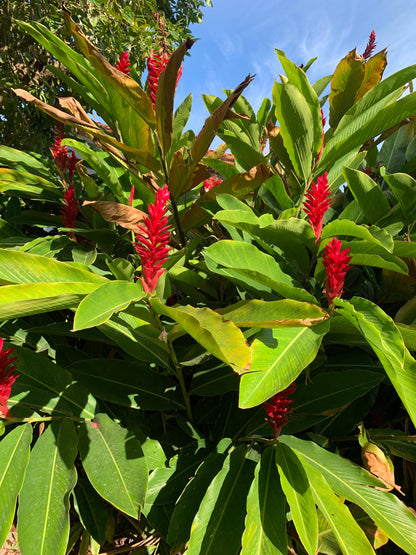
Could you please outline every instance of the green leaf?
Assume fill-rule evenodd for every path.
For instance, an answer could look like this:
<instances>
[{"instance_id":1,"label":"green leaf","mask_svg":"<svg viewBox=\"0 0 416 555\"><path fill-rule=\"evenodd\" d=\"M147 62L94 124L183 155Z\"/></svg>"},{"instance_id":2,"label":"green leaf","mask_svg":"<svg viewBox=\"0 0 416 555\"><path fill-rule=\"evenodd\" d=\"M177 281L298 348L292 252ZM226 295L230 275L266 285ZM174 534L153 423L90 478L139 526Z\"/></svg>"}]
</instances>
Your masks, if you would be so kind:
<instances>
[{"instance_id":1,"label":"green leaf","mask_svg":"<svg viewBox=\"0 0 416 555\"><path fill-rule=\"evenodd\" d=\"M69 534L70 525L69 518L69 495L75 485L77 476L74 464L77 451L77 441L73 423L65 418L62 422L52 422L37 441L31 455L19 499L18 520L18 527L19 546L23 553L35 553L41 555L65 555Z\"/></svg>"},{"instance_id":2,"label":"green leaf","mask_svg":"<svg viewBox=\"0 0 416 555\"><path fill-rule=\"evenodd\" d=\"M362 369L343 370L340 372L327 372L314 376L308 384L299 384L294 395L293 409L300 413L332 415L335 412L344 408L354 400L364 395L371 389L383 380L383 374Z\"/></svg>"},{"instance_id":3,"label":"green leaf","mask_svg":"<svg viewBox=\"0 0 416 555\"><path fill-rule=\"evenodd\" d=\"M12 390L12 395L9 400L9 405L13 411L12 407L19 408L20 406L33 408L34 407L48 413L72 416L78 416L84 418L94 418L96 402L83 386L74 382L70 373L44 356L22 347L15 347L15 353L18 358L18 366L20 378L16 382ZM15 391L22 391L20 396L14 396Z\"/></svg>"},{"instance_id":4,"label":"green leaf","mask_svg":"<svg viewBox=\"0 0 416 555\"><path fill-rule=\"evenodd\" d=\"M259 405L287 387L294 381L304 368L313 361L318 351L323 337L329 329L329 321L310 327L301 327L279 328L272 330L263 330L252 344L252 354L253 358L249 373L243 375L241 379L239 404L240 408L249 408Z\"/></svg>"},{"instance_id":5,"label":"green leaf","mask_svg":"<svg viewBox=\"0 0 416 555\"><path fill-rule=\"evenodd\" d=\"M329 525L337 541L341 551L345 555L355 555L359 553L365 555L374 555L374 552L364 533L351 514L346 506L331 489L323 476L313 467L303 459L302 465L308 476L310 486L313 492L314 499Z\"/></svg>"},{"instance_id":6,"label":"green leaf","mask_svg":"<svg viewBox=\"0 0 416 555\"><path fill-rule=\"evenodd\" d=\"M281 300L268 302L260 300L241 301L224 309L219 309L218 312L228 320L233 322L240 327L272 328L302 326L309 326L320 323L328 317L328 314L318 306L293 300L286 300Z\"/></svg>"},{"instance_id":7,"label":"green leaf","mask_svg":"<svg viewBox=\"0 0 416 555\"><path fill-rule=\"evenodd\" d=\"M287 58L283 51L275 49L280 62L291 84L295 85L308 103L311 113L313 121L313 132L314 136L313 151L314 156L317 156L321 150L323 138L323 132L321 111L318 96L313 87L309 82L304 69L297 66Z\"/></svg>"},{"instance_id":8,"label":"green leaf","mask_svg":"<svg viewBox=\"0 0 416 555\"><path fill-rule=\"evenodd\" d=\"M18 426L1 439L0 444L0 545L4 545L7 537L11 528L15 513L17 496L22 486L25 472L29 460L30 450L30 445L32 437L32 426L29 423Z\"/></svg>"},{"instance_id":9,"label":"green leaf","mask_svg":"<svg viewBox=\"0 0 416 555\"><path fill-rule=\"evenodd\" d=\"M226 276L258 291L270 293L274 291L281 296L307 302L316 303L316 299L299 285L294 279L283 271L273 257L260 251L256 246L248 243L225 240L222 240L205 249L203 253L209 270L215 273ZM233 213L238 211L229 211Z\"/></svg>"},{"instance_id":10,"label":"green leaf","mask_svg":"<svg viewBox=\"0 0 416 555\"><path fill-rule=\"evenodd\" d=\"M140 444L134 436L114 422L105 414L99 414L94 418L98 428L91 423L86 423L80 426L79 433L79 448L83 466L92 485L101 496L117 508L133 518L138 518L140 510L143 505L147 488L147 467Z\"/></svg>"},{"instance_id":11,"label":"green leaf","mask_svg":"<svg viewBox=\"0 0 416 555\"><path fill-rule=\"evenodd\" d=\"M102 283L107 281L105 277L100 276L81 267L40 256L22 252L0 249L0 283L37 283L46 282L50 283L63 282Z\"/></svg>"},{"instance_id":12,"label":"green leaf","mask_svg":"<svg viewBox=\"0 0 416 555\"><path fill-rule=\"evenodd\" d=\"M241 544L241 538L244 528L244 521L246 509L246 499L253 478L255 463L246 459L247 447L241 446L234 450L227 458L222 469L212 481L202 501L192 525L191 534L187 555L214 555L220 553L226 553L232 555L239 553Z\"/></svg>"},{"instance_id":13,"label":"green leaf","mask_svg":"<svg viewBox=\"0 0 416 555\"><path fill-rule=\"evenodd\" d=\"M63 197L63 192L62 188L47 180L35 174L19 170L0 168L0 193L15 196L32 199L48 199L56 201L59 197Z\"/></svg>"},{"instance_id":14,"label":"green leaf","mask_svg":"<svg viewBox=\"0 0 416 555\"><path fill-rule=\"evenodd\" d=\"M150 371L147 365L118 359L87 359L72 363L68 370L96 397L122 406L137 408L144 410L158 410L183 409L183 404L175 393L171 390L174 383L167 377Z\"/></svg>"},{"instance_id":15,"label":"green leaf","mask_svg":"<svg viewBox=\"0 0 416 555\"><path fill-rule=\"evenodd\" d=\"M37 158L26 152L3 145L0 145L0 162L4 165L13 169L27 171L28 169L30 173L35 173L43 177L47 176L53 178L49 168L45 165Z\"/></svg>"},{"instance_id":16,"label":"green leaf","mask_svg":"<svg viewBox=\"0 0 416 555\"><path fill-rule=\"evenodd\" d=\"M266 448L262 455L261 462L256 466L255 475L247 499L247 513L244 533L242 539L242 555L287 555L286 510L286 502L278 472L276 468L275 457L276 446L271 446Z\"/></svg>"},{"instance_id":17,"label":"green leaf","mask_svg":"<svg viewBox=\"0 0 416 555\"><path fill-rule=\"evenodd\" d=\"M348 53L339 63L332 77L331 84L331 91L329 96L330 116L329 121L332 128L336 127L342 117L356 101L358 92L362 84L365 74L365 68L364 59L357 54L357 50L355 49Z\"/></svg>"},{"instance_id":18,"label":"green leaf","mask_svg":"<svg viewBox=\"0 0 416 555\"><path fill-rule=\"evenodd\" d=\"M368 59L365 64L365 73L364 78L358 91L356 97L355 102L361 98L370 90L379 83L381 79L387 64L387 54L385 48Z\"/></svg>"},{"instance_id":19,"label":"green leaf","mask_svg":"<svg viewBox=\"0 0 416 555\"><path fill-rule=\"evenodd\" d=\"M5 285L0 288L0 321L26 316L33 314L38 314L77 306L84 296L96 289L100 285L93 283L82 283L76 282L70 283L34 283L10 285Z\"/></svg>"},{"instance_id":20,"label":"green leaf","mask_svg":"<svg viewBox=\"0 0 416 555\"><path fill-rule=\"evenodd\" d=\"M109 281L93 291L83 299L77 309L74 319L73 331L84 329L97 326L105 322L111 317L114 312L124 311L129 306L131 302L141 300L145 295L140 285L136 283L129 283L125 281Z\"/></svg>"},{"instance_id":21,"label":"green leaf","mask_svg":"<svg viewBox=\"0 0 416 555\"><path fill-rule=\"evenodd\" d=\"M168 307L162 304L158 299L154 298L150 302L157 313L165 314L180 324L184 330L214 356L230 365L236 373L241 373L247 371L251 363L251 353L250 349L240 329L231 322L224 319L217 313L208 308L195 308L188 305L184 307Z\"/></svg>"},{"instance_id":22,"label":"green leaf","mask_svg":"<svg viewBox=\"0 0 416 555\"><path fill-rule=\"evenodd\" d=\"M298 88L290 83L279 83L275 82L273 89L273 100L276 107L276 115L280 125L280 132L282 136L284 145L297 174L306 183L311 175L314 145L314 123L311 111L305 98L298 89Z\"/></svg>"},{"instance_id":23,"label":"green leaf","mask_svg":"<svg viewBox=\"0 0 416 555\"><path fill-rule=\"evenodd\" d=\"M406 221L407 225L413 224L415 220L416 208L416 181L410 175L402 173L395 173L397 174L385 175L384 177L399 203Z\"/></svg>"},{"instance_id":24,"label":"green leaf","mask_svg":"<svg viewBox=\"0 0 416 555\"><path fill-rule=\"evenodd\" d=\"M279 436L280 441L284 443L301 455L301 460L304 459L321 473L333 491L342 497L360 506L389 537L407 553L415 553L414 547L416 540L416 518L406 506L393 494L375 488L384 488L382 482L358 466L336 454L330 453L313 442L305 441L289 436ZM314 480L310 480L310 484L314 485Z\"/></svg>"},{"instance_id":25,"label":"green leaf","mask_svg":"<svg viewBox=\"0 0 416 555\"><path fill-rule=\"evenodd\" d=\"M276 461L281 481L281 485L290 507L291 515L297 532L303 545L308 553L313 554L317 552L318 542L318 522L314 499L313 498L310 484L305 472L299 459L293 451L284 444L276 444Z\"/></svg>"},{"instance_id":26,"label":"green leaf","mask_svg":"<svg viewBox=\"0 0 416 555\"><path fill-rule=\"evenodd\" d=\"M414 423L416 423L416 362L405 346L401 334L390 317L378 306L365 299L354 297L348 301L337 299L334 304L342 308L341 314L358 329L376 354Z\"/></svg>"},{"instance_id":27,"label":"green leaf","mask_svg":"<svg viewBox=\"0 0 416 555\"><path fill-rule=\"evenodd\" d=\"M105 542L105 535L108 515L105 502L96 492L87 479L81 477L77 483L74 490L74 505L83 526L94 539L101 545Z\"/></svg>"},{"instance_id":28,"label":"green leaf","mask_svg":"<svg viewBox=\"0 0 416 555\"><path fill-rule=\"evenodd\" d=\"M352 221L342 219L344 220L335 220L324 226L321 236L321 240L335 236L338 238L342 236L351 237L356 237L367 241L374 242L378 244L391 253L393 252L394 243L391 235L384 229L374 226L359 225Z\"/></svg>"},{"instance_id":29,"label":"green leaf","mask_svg":"<svg viewBox=\"0 0 416 555\"><path fill-rule=\"evenodd\" d=\"M371 223L375 223L385 215L390 209L389 204L384 194L377 184L372 180L370 176L361 171L352 169L345 167L343 172L349 187L354 197L358 202L367 219Z\"/></svg>"},{"instance_id":30,"label":"green leaf","mask_svg":"<svg viewBox=\"0 0 416 555\"><path fill-rule=\"evenodd\" d=\"M178 549L186 545L191 534L191 530L192 522L199 508L201 502L209 486L222 467L226 454L226 450L229 446L229 440L224 439L217 447L216 452L210 453L196 471L195 475L187 485L176 504L170 521L167 540L173 549Z\"/></svg>"}]
</instances>

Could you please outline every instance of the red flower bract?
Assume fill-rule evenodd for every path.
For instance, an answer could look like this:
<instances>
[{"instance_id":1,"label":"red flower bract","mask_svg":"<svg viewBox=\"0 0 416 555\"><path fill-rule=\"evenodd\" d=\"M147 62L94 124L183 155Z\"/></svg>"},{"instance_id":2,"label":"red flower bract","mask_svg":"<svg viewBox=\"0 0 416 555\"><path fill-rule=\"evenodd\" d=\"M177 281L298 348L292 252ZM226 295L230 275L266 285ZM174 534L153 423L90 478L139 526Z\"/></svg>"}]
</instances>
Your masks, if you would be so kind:
<instances>
[{"instance_id":1,"label":"red flower bract","mask_svg":"<svg viewBox=\"0 0 416 555\"><path fill-rule=\"evenodd\" d=\"M66 147L61 144L64 137L63 129L61 123L57 123L55 130L54 136L54 140L52 148L50 149L52 157L56 165L61 172L63 172L66 170L68 162L68 151Z\"/></svg>"},{"instance_id":2,"label":"red flower bract","mask_svg":"<svg viewBox=\"0 0 416 555\"><path fill-rule=\"evenodd\" d=\"M208 192L209 191L214 187L220 184L221 182L222 181L218 179L214 176L213 176L208 179L203 181L203 186L204 192Z\"/></svg>"},{"instance_id":3,"label":"red flower bract","mask_svg":"<svg viewBox=\"0 0 416 555\"><path fill-rule=\"evenodd\" d=\"M288 397L293 394L296 388L295 384L293 382L289 387L273 396L272 398L262 404L263 407L267 414L266 420L270 425L273 431L275 440L278 436L282 427L288 422L288 416L291 411L291 407L289 406L294 400Z\"/></svg>"},{"instance_id":4,"label":"red flower bract","mask_svg":"<svg viewBox=\"0 0 416 555\"><path fill-rule=\"evenodd\" d=\"M165 214L167 209L166 205L170 195L167 185L157 191L154 205L150 204L148 209L149 217L144 217L143 222L143 226L137 226L141 233L136 233L137 242L134 246L141 259L142 265L142 275L141 280L145 293L151 293L155 289L159 278L164 272L163 264L167 259L169 236L169 229L168 218Z\"/></svg>"},{"instance_id":5,"label":"red flower bract","mask_svg":"<svg viewBox=\"0 0 416 555\"><path fill-rule=\"evenodd\" d=\"M15 350L11 348L3 350L3 339L0 337L0 417L7 418L11 418L12 416L7 406L7 402L10 396L12 385L19 376L13 372L17 369L13 364L17 357L10 358L11 353Z\"/></svg>"},{"instance_id":6,"label":"red flower bract","mask_svg":"<svg viewBox=\"0 0 416 555\"><path fill-rule=\"evenodd\" d=\"M147 60L148 78L148 87L153 106L155 109L156 96L158 85L159 79L161 74L165 69L170 58L170 54L166 52L160 55L155 54L152 50ZM182 66L179 70L176 83L176 86L182 74Z\"/></svg>"},{"instance_id":7,"label":"red flower bract","mask_svg":"<svg viewBox=\"0 0 416 555\"><path fill-rule=\"evenodd\" d=\"M376 47L375 39L376 39L375 31L373 29L371 33L370 33L368 42L365 50L362 55L362 56L366 61L370 58L372 53Z\"/></svg>"},{"instance_id":8,"label":"red flower bract","mask_svg":"<svg viewBox=\"0 0 416 555\"><path fill-rule=\"evenodd\" d=\"M322 176L318 177L316 185L313 181L309 189L305 195L306 199L304 203L304 209L308 217L309 222L313 229L316 236L316 242L318 242L321 235L324 216L330 205L331 198L330 197L330 191L327 179L327 172Z\"/></svg>"},{"instance_id":9,"label":"red flower bract","mask_svg":"<svg viewBox=\"0 0 416 555\"><path fill-rule=\"evenodd\" d=\"M342 242L334 237L326 246L322 255L323 263L327 274L326 289L326 293L328 300L328 304L331 305L335 297L340 297L343 291L345 276L350 267L350 261L352 257L348 256L350 249L348 248L341 251Z\"/></svg>"},{"instance_id":10,"label":"red flower bract","mask_svg":"<svg viewBox=\"0 0 416 555\"><path fill-rule=\"evenodd\" d=\"M124 53L120 54L119 58L117 62L114 67L118 70L127 75L130 76L130 68L129 53L130 52L126 51Z\"/></svg>"}]
</instances>

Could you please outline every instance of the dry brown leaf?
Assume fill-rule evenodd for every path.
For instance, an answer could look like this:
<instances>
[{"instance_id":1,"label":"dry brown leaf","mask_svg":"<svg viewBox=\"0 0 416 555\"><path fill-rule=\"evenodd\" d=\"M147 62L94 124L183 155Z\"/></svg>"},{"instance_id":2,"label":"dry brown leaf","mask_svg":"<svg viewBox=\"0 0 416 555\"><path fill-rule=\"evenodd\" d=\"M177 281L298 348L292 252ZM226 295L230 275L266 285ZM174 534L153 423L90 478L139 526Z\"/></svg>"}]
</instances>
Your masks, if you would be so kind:
<instances>
[{"instance_id":1,"label":"dry brown leaf","mask_svg":"<svg viewBox=\"0 0 416 555\"><path fill-rule=\"evenodd\" d=\"M385 484L387 488L391 489L393 488L400 492L402 495L406 495L402 491L400 486L398 486L395 482L394 470L390 468L387 461L383 456L379 456L377 452L371 451L367 449L363 449L362 453L362 457L365 467L374 475L378 478Z\"/></svg>"},{"instance_id":2,"label":"dry brown leaf","mask_svg":"<svg viewBox=\"0 0 416 555\"><path fill-rule=\"evenodd\" d=\"M143 219L147 214L137 209L123 204L105 201L84 201L82 207L88 206L100 214L106 221L115 223L126 229L129 229L133 231L138 231L137 226L143 222Z\"/></svg>"},{"instance_id":3,"label":"dry brown leaf","mask_svg":"<svg viewBox=\"0 0 416 555\"><path fill-rule=\"evenodd\" d=\"M81 105L75 98L71 97L59 97L58 100L61 107L68 110L73 116L86 123L93 127L97 127L97 124L90 118Z\"/></svg>"}]
</instances>

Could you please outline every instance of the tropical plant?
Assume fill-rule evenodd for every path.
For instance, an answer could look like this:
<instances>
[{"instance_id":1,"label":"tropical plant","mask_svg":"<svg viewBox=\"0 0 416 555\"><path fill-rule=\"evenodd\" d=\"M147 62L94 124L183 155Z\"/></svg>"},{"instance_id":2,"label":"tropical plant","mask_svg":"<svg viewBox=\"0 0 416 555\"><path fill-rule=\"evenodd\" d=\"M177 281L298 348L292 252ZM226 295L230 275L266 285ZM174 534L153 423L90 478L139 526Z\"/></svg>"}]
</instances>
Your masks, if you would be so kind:
<instances>
[{"instance_id":1,"label":"tropical plant","mask_svg":"<svg viewBox=\"0 0 416 555\"><path fill-rule=\"evenodd\" d=\"M311 84L306 73L312 61L300 68L277 50L285 75L256 112L242 94L253 78L249 76L224 98L204 96L210 114L198 135L185 129L193 101L190 94L174 113L174 94L182 62L193 41L185 41L174 53L153 61L155 99L130 75L123 61L114 69L65 11L65 25L75 41L77 52L38 22L18 23L71 72L75 95L92 107L108 126L93 121L76 98L60 99L59 110L19 88L13 92L78 134L64 140L59 127L52 150L53 166L34 154L0 146L0 214L0 334L6 342L0 345L0 407L4 432L0 444L0 545L15 521L22 555L111 552L213 554L371 554L391 540L406 553L416 554L412 464L416 461L414 426L416 421L416 330L414 221L416 192L414 123L416 93L407 91L407 83L416 76L416 66L410 66L382 80L387 52L372 53L373 36L363 57L352 51L339 64L333 74ZM329 127L324 130L321 108L329 101ZM208 150L216 134L225 141L221 148ZM322 95L331 82L330 97Z\"/></svg>"}]
</instances>

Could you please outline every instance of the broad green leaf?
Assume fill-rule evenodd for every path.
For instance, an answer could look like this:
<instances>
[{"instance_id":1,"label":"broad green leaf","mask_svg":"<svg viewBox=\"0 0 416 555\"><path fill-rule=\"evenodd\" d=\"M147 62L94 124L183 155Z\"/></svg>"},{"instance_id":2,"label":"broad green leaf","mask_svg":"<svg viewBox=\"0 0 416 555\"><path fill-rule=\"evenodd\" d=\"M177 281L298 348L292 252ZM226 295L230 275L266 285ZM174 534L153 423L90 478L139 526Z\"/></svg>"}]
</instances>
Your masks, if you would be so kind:
<instances>
[{"instance_id":1,"label":"broad green leaf","mask_svg":"<svg viewBox=\"0 0 416 555\"><path fill-rule=\"evenodd\" d=\"M71 374L45 356L25 348L15 346L15 354L18 358L18 370L20 377L14 385L12 393L19 390L25 394L16 397L10 396L9 405L13 413L13 407L18 408L21 404L24 408L33 406L45 412L71 416L78 416L84 418L94 418L96 403L85 387L73 381Z\"/></svg>"},{"instance_id":2,"label":"broad green leaf","mask_svg":"<svg viewBox=\"0 0 416 555\"><path fill-rule=\"evenodd\" d=\"M394 244L392 236L384 229L374 226L359 225L352 221L342 219L344 220L335 220L324 226L321 236L321 240L326 238L335 236L338 238L342 236L356 237L364 240L378 243L388 251L392 253L393 251Z\"/></svg>"},{"instance_id":3,"label":"broad green leaf","mask_svg":"<svg viewBox=\"0 0 416 555\"><path fill-rule=\"evenodd\" d=\"M399 203L406 221L407 225L413 224L415 220L416 208L416 181L410 175L402 173L395 173L397 174L385 175L384 177Z\"/></svg>"},{"instance_id":4,"label":"broad green leaf","mask_svg":"<svg viewBox=\"0 0 416 555\"><path fill-rule=\"evenodd\" d=\"M109 281L93 291L82 300L75 313L73 331L98 326L106 321L111 317L113 313L125 310L131 302L141 300L145 295L140 285L136 283L129 283L125 281Z\"/></svg>"},{"instance_id":5,"label":"broad green leaf","mask_svg":"<svg viewBox=\"0 0 416 555\"><path fill-rule=\"evenodd\" d=\"M84 283L80 282L66 283L41 283L34 283L10 285L0 286L0 321L36 314L77 306L84 296L95 290L100 285L97 283Z\"/></svg>"},{"instance_id":6,"label":"broad green leaf","mask_svg":"<svg viewBox=\"0 0 416 555\"><path fill-rule=\"evenodd\" d=\"M276 449L276 461L278 470L280 475L281 485L290 507L291 515L297 532L303 545L308 553L312 555L317 552L318 542L318 523L315 503L312 495L311 486L301 463L295 453L284 444L277 444Z\"/></svg>"},{"instance_id":7,"label":"broad green leaf","mask_svg":"<svg viewBox=\"0 0 416 555\"><path fill-rule=\"evenodd\" d=\"M346 167L343 172L349 187L354 197L358 202L368 221L373 224L383 217L390 209L389 204L384 194L378 185L372 180L370 176L361 171L351 169Z\"/></svg>"},{"instance_id":8,"label":"broad green leaf","mask_svg":"<svg viewBox=\"0 0 416 555\"><path fill-rule=\"evenodd\" d=\"M359 553L365 555L374 555L374 551L367 539L363 531L354 519L347 507L332 490L323 476L312 466L305 459L301 463L308 476L309 483L316 503L324 516L334 535L341 551L345 555L355 555Z\"/></svg>"},{"instance_id":9,"label":"broad green leaf","mask_svg":"<svg viewBox=\"0 0 416 555\"><path fill-rule=\"evenodd\" d=\"M52 174L49 168L40 161L37 157L33 156L26 152L2 145L0 147L0 160L1 164L16 170L28 170L32 173L35 173L45 178L45 176L52 177Z\"/></svg>"},{"instance_id":10,"label":"broad green leaf","mask_svg":"<svg viewBox=\"0 0 416 555\"><path fill-rule=\"evenodd\" d=\"M312 115L313 123L314 142L313 144L314 148L313 152L316 157L320 151L322 146L323 136L322 119L320 105L317 93L309 82L304 69L299 67L287 58L283 51L275 49L280 62L291 84L295 85L307 102L309 106Z\"/></svg>"},{"instance_id":11,"label":"broad green leaf","mask_svg":"<svg viewBox=\"0 0 416 555\"><path fill-rule=\"evenodd\" d=\"M348 301L337 299L334 304L342 308L341 313L348 320L358 329L377 355L396 391L401 399L413 422L416 423L416 361L410 354L405 345L401 334L390 317L378 306L363 298L354 297Z\"/></svg>"},{"instance_id":12,"label":"broad green leaf","mask_svg":"<svg viewBox=\"0 0 416 555\"><path fill-rule=\"evenodd\" d=\"M156 120L156 127L163 155L166 155L172 143L173 119L173 115L174 99L178 75L184 57L187 52L192 46L194 41L189 38L184 42L172 53L164 70L160 75L158 80L155 104Z\"/></svg>"},{"instance_id":13,"label":"broad green leaf","mask_svg":"<svg viewBox=\"0 0 416 555\"><path fill-rule=\"evenodd\" d=\"M275 82L273 89L273 100L276 107L276 115L280 125L280 132L282 136L284 145L297 174L306 183L311 175L314 145L314 123L311 111L305 98L295 85L288 83L279 83Z\"/></svg>"},{"instance_id":14,"label":"broad green leaf","mask_svg":"<svg viewBox=\"0 0 416 555\"><path fill-rule=\"evenodd\" d=\"M329 329L329 321L310 327L277 328L272 330L264 329L251 345L253 358L249 373L243 375L241 379L239 404L240 408L249 408L259 405L287 387L294 381L304 368L313 361L318 351L323 337Z\"/></svg>"},{"instance_id":15,"label":"broad green leaf","mask_svg":"<svg viewBox=\"0 0 416 555\"><path fill-rule=\"evenodd\" d=\"M74 490L74 505L83 526L94 539L102 545L105 541L105 536L108 514L105 502L96 492L87 479L83 478L79 478Z\"/></svg>"},{"instance_id":16,"label":"broad green leaf","mask_svg":"<svg viewBox=\"0 0 416 555\"><path fill-rule=\"evenodd\" d=\"M375 137L399 123L416 112L416 93L411 93L396 102L390 103L387 102L393 100L399 95L392 93L392 98L385 102L381 102L381 106L372 105L363 107L364 111L349 121L343 128L336 131L331 139L327 142L321 159L316 169L318 175L322 174L325 170L330 168L338 159L352 152L357 153L361 146L367 141ZM366 101L367 96L377 89L377 85L358 102ZM376 101L375 94L371 98Z\"/></svg>"},{"instance_id":17,"label":"broad green leaf","mask_svg":"<svg viewBox=\"0 0 416 555\"><path fill-rule=\"evenodd\" d=\"M5 168L0 168L0 193L15 196L32 199L45 199L56 200L63 196L63 189L53 183L38 175L21 170L17 170Z\"/></svg>"},{"instance_id":18,"label":"broad green leaf","mask_svg":"<svg viewBox=\"0 0 416 555\"><path fill-rule=\"evenodd\" d=\"M388 536L407 553L415 553L416 531L416 517L394 494L376 489L385 487L380 481L358 466L336 454L331 453L323 449L313 442L301 440L291 436L280 436L279 440L293 449L303 458L320 472L335 493L361 507Z\"/></svg>"},{"instance_id":19,"label":"broad green leaf","mask_svg":"<svg viewBox=\"0 0 416 555\"><path fill-rule=\"evenodd\" d=\"M364 79L365 73L365 66L364 59L358 54L355 48L346 55L339 63L334 72L331 82L331 89L329 97L330 115L329 121L332 128L336 128L341 118L356 101L358 92Z\"/></svg>"},{"instance_id":20,"label":"broad green leaf","mask_svg":"<svg viewBox=\"0 0 416 555\"><path fill-rule=\"evenodd\" d=\"M302 326L309 326L320 323L328 317L327 313L318 306L293 300L281 300L268 302L260 300L241 301L224 309L219 309L217 312L240 327L272 328Z\"/></svg>"},{"instance_id":21,"label":"broad green leaf","mask_svg":"<svg viewBox=\"0 0 416 555\"><path fill-rule=\"evenodd\" d=\"M173 550L185 545L188 541L191 533L192 522L199 508L201 502L209 486L222 467L226 454L226 450L229 446L229 442L225 438L217 447L215 453L210 453L197 470L195 475L187 485L176 504L170 521L167 539Z\"/></svg>"},{"instance_id":22,"label":"broad green leaf","mask_svg":"<svg viewBox=\"0 0 416 555\"><path fill-rule=\"evenodd\" d=\"M354 400L364 395L371 389L378 385L383 379L383 374L367 370L362 369L346 369L339 372L327 372L316 375L306 384L299 384L294 395L294 402L293 407L297 412L311 414L320 414L331 415L342 409Z\"/></svg>"},{"instance_id":23,"label":"broad green leaf","mask_svg":"<svg viewBox=\"0 0 416 555\"><path fill-rule=\"evenodd\" d=\"M191 112L192 104L192 93L190 93L180 105L175 112L173 120L172 139L171 151L173 150L177 150L176 145L179 141L185 127L188 121Z\"/></svg>"},{"instance_id":24,"label":"broad green leaf","mask_svg":"<svg viewBox=\"0 0 416 555\"><path fill-rule=\"evenodd\" d=\"M116 344L120 346L124 351L139 361L153 362L166 368L172 368L171 358L167 344L160 339L160 330L149 322L124 312L112 316L112 318L100 326L100 330Z\"/></svg>"},{"instance_id":25,"label":"broad green leaf","mask_svg":"<svg viewBox=\"0 0 416 555\"><path fill-rule=\"evenodd\" d=\"M193 522L187 555L215 555L219 553L226 553L230 555L236 555L240 552L241 538L244 528L247 495L253 478L255 463L246 458L247 447L241 446L234 450L227 458L222 469L212 481L203 499Z\"/></svg>"},{"instance_id":26,"label":"broad green leaf","mask_svg":"<svg viewBox=\"0 0 416 555\"><path fill-rule=\"evenodd\" d=\"M259 191L259 194L266 204L273 209L276 203L279 209L282 210L288 209L293 207L293 202L286 190L283 181L276 173L267 180L263 184Z\"/></svg>"},{"instance_id":27,"label":"broad green leaf","mask_svg":"<svg viewBox=\"0 0 416 555\"><path fill-rule=\"evenodd\" d=\"M258 143L258 147L257 149L243 141L240 137L235 137L230 135L226 137L227 146L230 148L231 152L240 165L244 170L249 171L253 167L260 164L264 164L268 161L259 150L260 148L260 143Z\"/></svg>"},{"instance_id":28,"label":"broad green leaf","mask_svg":"<svg viewBox=\"0 0 416 555\"><path fill-rule=\"evenodd\" d=\"M150 371L146 365L120 359L86 359L70 364L69 370L95 397L123 406L148 410L184 409L183 403L172 390L174 383L170 378Z\"/></svg>"},{"instance_id":29,"label":"broad green leaf","mask_svg":"<svg viewBox=\"0 0 416 555\"><path fill-rule=\"evenodd\" d=\"M322 94L330 82L332 78L332 74L323 77L319 79L315 82L312 85L318 97Z\"/></svg>"},{"instance_id":30,"label":"broad green leaf","mask_svg":"<svg viewBox=\"0 0 416 555\"><path fill-rule=\"evenodd\" d=\"M208 267L212 272L229 277L245 285L251 289L270 293L274 291L281 296L307 302L316 303L316 299L299 285L292 277L283 271L273 257L260 251L256 246L248 243L225 240L222 240L205 249L203 254Z\"/></svg>"},{"instance_id":31,"label":"broad green leaf","mask_svg":"<svg viewBox=\"0 0 416 555\"><path fill-rule=\"evenodd\" d=\"M276 446L271 446L266 448L262 455L261 462L256 466L255 475L247 499L247 512L244 533L242 539L242 555L287 555L286 510L286 502L275 461Z\"/></svg>"},{"instance_id":32,"label":"broad green leaf","mask_svg":"<svg viewBox=\"0 0 416 555\"><path fill-rule=\"evenodd\" d=\"M0 444L0 545L4 545L12 524L15 513L17 497L23 482L25 472L29 459L32 430L31 424L27 423L17 427L1 439Z\"/></svg>"},{"instance_id":33,"label":"broad green leaf","mask_svg":"<svg viewBox=\"0 0 416 555\"><path fill-rule=\"evenodd\" d=\"M64 139L62 144L72 147L81 155L88 167L94 170L98 176L108 188L113 193L117 200L123 203L127 203L128 196L128 192L123 191L122 185L120 179L122 177L126 170L112 161L108 154L100 150L95 150L86 143L73 139Z\"/></svg>"},{"instance_id":34,"label":"broad green leaf","mask_svg":"<svg viewBox=\"0 0 416 555\"><path fill-rule=\"evenodd\" d=\"M195 308L188 305L184 307L170 307L163 305L155 298L150 301L157 313L165 314L181 325L184 330L207 350L216 357L230 365L237 373L245 372L250 368L251 360L251 351L240 329L231 322L223 318L217 313L208 308Z\"/></svg>"},{"instance_id":35,"label":"broad green leaf","mask_svg":"<svg viewBox=\"0 0 416 555\"><path fill-rule=\"evenodd\" d=\"M83 466L91 483L100 495L118 509L134 518L138 518L140 510L144 503L147 487L147 467L140 444L136 438L127 430L121 427L113 421L105 414L99 414L94 418L95 425L88 423L81 425L79 431L79 448Z\"/></svg>"},{"instance_id":36,"label":"broad green leaf","mask_svg":"<svg viewBox=\"0 0 416 555\"><path fill-rule=\"evenodd\" d=\"M100 276L81 267L40 256L22 252L0 249L0 283L10 284L15 283L39 283L46 282L50 283L63 282L102 283L107 282L106 278Z\"/></svg>"},{"instance_id":37,"label":"broad green leaf","mask_svg":"<svg viewBox=\"0 0 416 555\"><path fill-rule=\"evenodd\" d=\"M35 553L39 555L65 555L70 530L69 513L69 495L75 485L77 475L74 463L77 452L77 442L74 425L70 420L65 419L61 422L52 422L37 441L32 451L21 492L19 498L18 523L17 527L19 540L19 546L23 553Z\"/></svg>"},{"instance_id":38,"label":"broad green leaf","mask_svg":"<svg viewBox=\"0 0 416 555\"><path fill-rule=\"evenodd\" d=\"M407 154L414 138L414 129L411 123L409 123L400 127L384 141L381 148L377 160L384 166L386 174L394 174L395 172L406 171Z\"/></svg>"}]
</instances>

